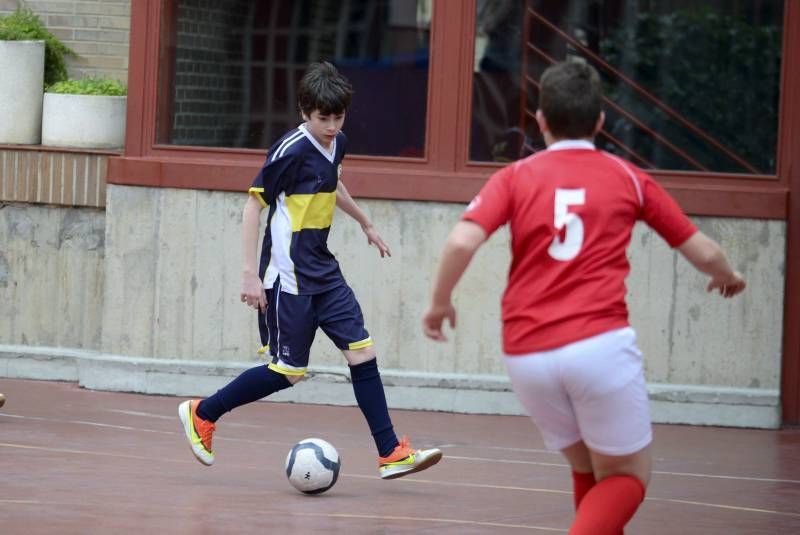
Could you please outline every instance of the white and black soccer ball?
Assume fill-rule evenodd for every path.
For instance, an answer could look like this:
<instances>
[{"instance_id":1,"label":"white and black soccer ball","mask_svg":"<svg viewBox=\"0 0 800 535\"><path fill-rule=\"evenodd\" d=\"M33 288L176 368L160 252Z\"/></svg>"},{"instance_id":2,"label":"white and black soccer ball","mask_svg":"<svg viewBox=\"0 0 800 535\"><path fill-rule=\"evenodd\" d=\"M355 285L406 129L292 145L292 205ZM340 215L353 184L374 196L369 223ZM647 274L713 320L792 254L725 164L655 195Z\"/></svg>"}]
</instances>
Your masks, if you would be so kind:
<instances>
[{"instance_id":1,"label":"white and black soccer ball","mask_svg":"<svg viewBox=\"0 0 800 535\"><path fill-rule=\"evenodd\" d=\"M341 463L337 450L327 441L316 438L307 438L297 443L290 451L286 460L286 472L289 482L298 490L307 494L319 494L331 488L337 481Z\"/></svg>"}]
</instances>

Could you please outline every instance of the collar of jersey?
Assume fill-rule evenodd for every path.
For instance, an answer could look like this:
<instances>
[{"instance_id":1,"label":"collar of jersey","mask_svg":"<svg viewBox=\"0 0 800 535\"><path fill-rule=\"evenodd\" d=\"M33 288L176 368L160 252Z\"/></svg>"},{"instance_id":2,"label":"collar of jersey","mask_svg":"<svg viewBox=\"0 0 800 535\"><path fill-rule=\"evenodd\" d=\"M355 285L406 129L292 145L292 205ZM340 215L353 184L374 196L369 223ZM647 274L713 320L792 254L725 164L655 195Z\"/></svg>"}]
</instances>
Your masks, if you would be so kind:
<instances>
[{"instance_id":1,"label":"collar of jersey","mask_svg":"<svg viewBox=\"0 0 800 535\"><path fill-rule=\"evenodd\" d=\"M566 140L561 140L554 143L548 146L547 150L551 151L556 150L581 149L585 149L594 150L595 146L592 142L584 140L577 140L570 139Z\"/></svg>"},{"instance_id":2,"label":"collar of jersey","mask_svg":"<svg viewBox=\"0 0 800 535\"><path fill-rule=\"evenodd\" d=\"M304 124L302 124L297 127L307 138L320 152L328 160L333 163L336 152L336 142L337 140L335 136L332 144L330 153L321 146L318 142L313 136L306 128Z\"/></svg>"}]
</instances>

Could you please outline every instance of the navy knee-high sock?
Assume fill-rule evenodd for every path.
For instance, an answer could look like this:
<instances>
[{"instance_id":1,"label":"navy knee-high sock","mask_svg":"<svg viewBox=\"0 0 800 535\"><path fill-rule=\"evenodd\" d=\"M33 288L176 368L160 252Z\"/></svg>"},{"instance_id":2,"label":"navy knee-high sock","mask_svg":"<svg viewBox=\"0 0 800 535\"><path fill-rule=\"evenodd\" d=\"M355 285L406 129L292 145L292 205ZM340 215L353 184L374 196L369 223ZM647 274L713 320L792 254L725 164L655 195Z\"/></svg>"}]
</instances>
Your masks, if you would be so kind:
<instances>
[{"instance_id":1,"label":"navy knee-high sock","mask_svg":"<svg viewBox=\"0 0 800 535\"><path fill-rule=\"evenodd\" d=\"M399 442L395 434L389 415L382 383L376 360L374 358L366 362L350 367L352 384L357 402L366 419L380 456L385 457L391 454Z\"/></svg>"},{"instance_id":2,"label":"navy knee-high sock","mask_svg":"<svg viewBox=\"0 0 800 535\"><path fill-rule=\"evenodd\" d=\"M213 395L201 401L197 409L198 417L215 423L224 413L242 405L258 400L273 393L292 386L286 376L270 369L265 365L259 365L244 372Z\"/></svg>"}]
</instances>

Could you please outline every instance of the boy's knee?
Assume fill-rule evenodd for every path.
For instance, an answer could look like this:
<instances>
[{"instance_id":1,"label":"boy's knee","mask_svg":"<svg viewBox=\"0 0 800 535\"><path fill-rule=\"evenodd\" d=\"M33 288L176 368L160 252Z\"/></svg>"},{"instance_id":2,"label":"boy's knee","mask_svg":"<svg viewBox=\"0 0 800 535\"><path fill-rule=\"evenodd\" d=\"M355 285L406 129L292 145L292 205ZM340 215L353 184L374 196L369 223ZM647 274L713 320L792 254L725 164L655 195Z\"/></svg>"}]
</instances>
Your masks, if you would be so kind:
<instances>
[{"instance_id":1,"label":"boy's knee","mask_svg":"<svg viewBox=\"0 0 800 535\"><path fill-rule=\"evenodd\" d=\"M287 380L290 384L292 386L298 382L306 378L305 377L304 375L285 375L285 376Z\"/></svg>"},{"instance_id":2,"label":"boy's knee","mask_svg":"<svg viewBox=\"0 0 800 535\"><path fill-rule=\"evenodd\" d=\"M376 358L374 346L370 346L365 348L356 350L343 350L344 355L349 365L354 366L367 362Z\"/></svg>"}]
</instances>

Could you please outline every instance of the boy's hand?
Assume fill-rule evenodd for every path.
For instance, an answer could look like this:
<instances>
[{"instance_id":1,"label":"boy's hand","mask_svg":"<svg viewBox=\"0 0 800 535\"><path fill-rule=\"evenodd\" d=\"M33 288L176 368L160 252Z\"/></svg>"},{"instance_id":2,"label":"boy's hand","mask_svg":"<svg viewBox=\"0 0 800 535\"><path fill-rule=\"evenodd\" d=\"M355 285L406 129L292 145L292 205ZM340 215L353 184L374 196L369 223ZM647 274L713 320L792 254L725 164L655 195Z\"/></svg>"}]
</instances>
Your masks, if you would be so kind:
<instances>
[{"instance_id":1,"label":"boy's hand","mask_svg":"<svg viewBox=\"0 0 800 535\"><path fill-rule=\"evenodd\" d=\"M456 324L456 313L454 307L450 302L445 305L438 305L432 304L425 313L422 320L423 330L426 336L437 341L448 341L442 330L442 326L444 319L448 320L451 328L455 328Z\"/></svg>"},{"instance_id":2,"label":"boy's hand","mask_svg":"<svg viewBox=\"0 0 800 535\"><path fill-rule=\"evenodd\" d=\"M263 315L266 311L267 302L262 280L255 273L244 273L242 281L242 290L240 295L241 301L250 307L259 309Z\"/></svg>"},{"instance_id":3,"label":"boy's hand","mask_svg":"<svg viewBox=\"0 0 800 535\"><path fill-rule=\"evenodd\" d=\"M739 272L734 272L730 275L725 277L716 277L712 278L707 287L707 291L710 292L716 289L726 298L732 297L742 292L746 286L746 282L743 277Z\"/></svg>"},{"instance_id":4,"label":"boy's hand","mask_svg":"<svg viewBox=\"0 0 800 535\"><path fill-rule=\"evenodd\" d=\"M363 232L367 235L369 245L375 245L379 250L382 259L385 255L391 257L390 251L388 247L377 232L371 224L366 226L362 226Z\"/></svg>"}]
</instances>

